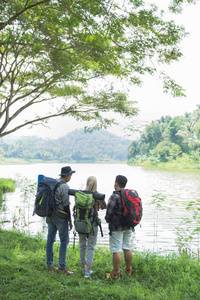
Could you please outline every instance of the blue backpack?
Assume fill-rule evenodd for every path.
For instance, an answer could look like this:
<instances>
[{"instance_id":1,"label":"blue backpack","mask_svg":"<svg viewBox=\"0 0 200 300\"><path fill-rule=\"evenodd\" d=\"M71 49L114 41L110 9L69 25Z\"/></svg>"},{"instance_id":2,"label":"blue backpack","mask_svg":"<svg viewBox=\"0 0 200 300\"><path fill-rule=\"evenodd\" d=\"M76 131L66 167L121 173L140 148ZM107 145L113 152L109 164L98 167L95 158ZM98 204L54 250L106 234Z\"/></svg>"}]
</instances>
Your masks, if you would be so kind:
<instances>
[{"instance_id":1,"label":"blue backpack","mask_svg":"<svg viewBox=\"0 0 200 300\"><path fill-rule=\"evenodd\" d=\"M47 177L44 176L39 182L38 185L37 192L35 200L33 215L36 214L41 217L44 217L51 216L54 212L57 216L59 212L62 215L58 215L63 218L67 218L66 213L67 212L61 211L57 212L55 201L55 192L58 187L65 182L64 180L60 182L53 178Z\"/></svg>"}]
</instances>

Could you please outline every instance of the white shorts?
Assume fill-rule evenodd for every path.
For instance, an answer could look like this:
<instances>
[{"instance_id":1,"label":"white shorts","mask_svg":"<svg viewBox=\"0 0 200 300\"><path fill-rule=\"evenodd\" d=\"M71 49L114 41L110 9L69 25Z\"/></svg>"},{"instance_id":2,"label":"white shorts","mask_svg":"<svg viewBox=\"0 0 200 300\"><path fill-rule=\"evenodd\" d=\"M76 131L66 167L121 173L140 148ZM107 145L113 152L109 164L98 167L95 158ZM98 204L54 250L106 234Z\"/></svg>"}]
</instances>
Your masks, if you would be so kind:
<instances>
[{"instance_id":1,"label":"white shorts","mask_svg":"<svg viewBox=\"0 0 200 300\"><path fill-rule=\"evenodd\" d=\"M132 232L132 229L127 229L129 230L119 231L112 231L112 235L110 235L109 240L110 248L110 252L113 253L118 253L122 251L123 250L131 250L130 243L131 236Z\"/></svg>"}]
</instances>

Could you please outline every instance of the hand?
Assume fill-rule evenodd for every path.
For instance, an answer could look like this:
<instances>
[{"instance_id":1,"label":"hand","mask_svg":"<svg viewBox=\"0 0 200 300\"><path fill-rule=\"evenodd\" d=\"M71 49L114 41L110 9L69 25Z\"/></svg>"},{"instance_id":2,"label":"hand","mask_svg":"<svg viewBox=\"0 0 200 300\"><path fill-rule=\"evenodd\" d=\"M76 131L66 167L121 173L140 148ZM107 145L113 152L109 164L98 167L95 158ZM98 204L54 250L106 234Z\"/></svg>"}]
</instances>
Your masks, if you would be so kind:
<instances>
[{"instance_id":1,"label":"hand","mask_svg":"<svg viewBox=\"0 0 200 300\"><path fill-rule=\"evenodd\" d=\"M73 227L71 219L69 221L69 230L72 230Z\"/></svg>"}]
</instances>

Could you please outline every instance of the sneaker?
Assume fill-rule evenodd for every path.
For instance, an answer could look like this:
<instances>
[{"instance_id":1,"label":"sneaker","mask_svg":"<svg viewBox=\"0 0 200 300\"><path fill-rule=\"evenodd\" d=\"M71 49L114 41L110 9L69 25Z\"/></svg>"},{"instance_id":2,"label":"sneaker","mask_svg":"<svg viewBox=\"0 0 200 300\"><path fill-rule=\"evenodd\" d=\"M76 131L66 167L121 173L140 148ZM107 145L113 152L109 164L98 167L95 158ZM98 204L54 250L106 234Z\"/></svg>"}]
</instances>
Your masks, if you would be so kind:
<instances>
[{"instance_id":1,"label":"sneaker","mask_svg":"<svg viewBox=\"0 0 200 300\"><path fill-rule=\"evenodd\" d=\"M92 270L87 271L86 269L85 273L84 278L89 278L93 272Z\"/></svg>"},{"instance_id":2,"label":"sneaker","mask_svg":"<svg viewBox=\"0 0 200 300\"><path fill-rule=\"evenodd\" d=\"M70 272L67 268L58 268L57 272L60 273L67 274L65 275L70 275L74 274L74 272Z\"/></svg>"}]
</instances>

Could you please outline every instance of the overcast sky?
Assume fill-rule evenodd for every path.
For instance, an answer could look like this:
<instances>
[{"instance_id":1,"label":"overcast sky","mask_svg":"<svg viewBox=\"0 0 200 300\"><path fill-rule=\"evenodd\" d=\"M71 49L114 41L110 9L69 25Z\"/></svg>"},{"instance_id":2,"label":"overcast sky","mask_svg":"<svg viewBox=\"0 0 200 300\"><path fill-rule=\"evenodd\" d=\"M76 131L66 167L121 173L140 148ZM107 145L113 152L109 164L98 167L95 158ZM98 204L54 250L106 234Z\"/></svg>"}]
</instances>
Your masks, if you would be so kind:
<instances>
[{"instance_id":1,"label":"overcast sky","mask_svg":"<svg viewBox=\"0 0 200 300\"><path fill-rule=\"evenodd\" d=\"M176 23L185 26L186 30L190 33L189 37L185 38L181 45L183 54L183 57L177 62L166 69L168 75L175 79L177 83L185 88L187 97L185 98L173 98L169 95L163 94L161 84L157 78L147 77L142 87L138 88L132 88L130 92L130 99L138 102L137 106L140 110L138 117L131 121L124 121L121 119L121 125L132 123L140 125L141 124L145 124L158 119L163 116L169 115L173 116L182 115L186 112L191 112L195 109L197 104L200 104L199 97L199 88L200 84L199 80L200 60L200 44L199 39L200 17L200 3L197 5L185 5L185 9L181 15L176 15L175 19ZM56 138L65 135L75 129L84 127L87 124L83 122L76 122L73 118L64 118L52 119L49 125L51 129L40 126L35 126L30 129L23 129L15 133L14 136L31 135L37 135L43 137ZM122 135L126 134L122 131L122 126L114 126L108 130L111 132L118 135ZM158 3L158 0L152 2Z\"/></svg>"}]
</instances>

